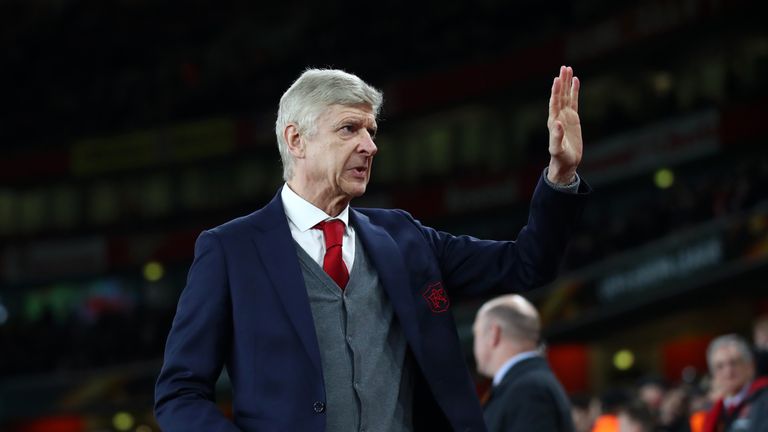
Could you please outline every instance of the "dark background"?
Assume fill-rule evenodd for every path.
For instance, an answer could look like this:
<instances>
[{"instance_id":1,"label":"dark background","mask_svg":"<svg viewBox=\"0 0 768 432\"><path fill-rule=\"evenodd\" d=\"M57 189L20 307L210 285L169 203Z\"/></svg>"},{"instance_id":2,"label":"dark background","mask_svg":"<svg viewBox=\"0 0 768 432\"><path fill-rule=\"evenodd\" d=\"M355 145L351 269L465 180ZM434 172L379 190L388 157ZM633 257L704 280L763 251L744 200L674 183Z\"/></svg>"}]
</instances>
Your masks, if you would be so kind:
<instances>
[{"instance_id":1,"label":"dark background","mask_svg":"<svg viewBox=\"0 0 768 432\"><path fill-rule=\"evenodd\" d=\"M764 2L699 0L504 2L392 2L373 4L277 2L5 0L0 5L0 430L67 431L157 430L151 414L153 383L161 362L163 346L199 231L262 207L282 183L273 127L279 96L306 67L332 67L351 71L385 92L377 142L379 148L369 192L356 205L404 208L429 225L457 234L512 240L525 222L531 190L548 160L546 120L550 83L562 64L572 65L583 83L580 110L586 150L579 174L596 189L555 282L529 295L542 311L550 361L569 392L597 393L653 373L671 382L696 381L705 375L704 348L714 335L735 331L748 337L752 320L768 310L765 287L768 253L768 158L765 128L768 111L768 44ZM455 299L453 306L471 365L471 323L481 299ZM619 369L612 360L621 349L633 353L633 364ZM229 409L226 376L219 382L222 409Z\"/></svg>"}]
</instances>

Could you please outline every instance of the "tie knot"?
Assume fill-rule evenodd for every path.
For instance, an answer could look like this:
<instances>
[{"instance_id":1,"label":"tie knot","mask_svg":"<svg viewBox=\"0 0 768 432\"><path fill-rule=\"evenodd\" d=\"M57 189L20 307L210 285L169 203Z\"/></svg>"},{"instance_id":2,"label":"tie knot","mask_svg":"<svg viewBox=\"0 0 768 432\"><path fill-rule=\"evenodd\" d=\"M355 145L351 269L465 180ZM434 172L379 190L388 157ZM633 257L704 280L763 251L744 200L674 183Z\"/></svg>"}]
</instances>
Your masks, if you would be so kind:
<instances>
[{"instance_id":1,"label":"tie knot","mask_svg":"<svg viewBox=\"0 0 768 432\"><path fill-rule=\"evenodd\" d=\"M327 250L333 246L341 246L345 226L343 221L338 219L334 219L332 220L320 222L312 228L318 229L323 231L326 247Z\"/></svg>"}]
</instances>

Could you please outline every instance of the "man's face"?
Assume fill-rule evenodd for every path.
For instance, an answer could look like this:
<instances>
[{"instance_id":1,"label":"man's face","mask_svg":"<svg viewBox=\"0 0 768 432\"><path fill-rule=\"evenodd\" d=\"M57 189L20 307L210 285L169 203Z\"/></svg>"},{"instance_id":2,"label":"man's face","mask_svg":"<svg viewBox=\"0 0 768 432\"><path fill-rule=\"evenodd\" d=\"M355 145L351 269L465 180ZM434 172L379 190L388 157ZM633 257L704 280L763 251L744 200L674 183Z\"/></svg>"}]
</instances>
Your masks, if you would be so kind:
<instances>
[{"instance_id":1,"label":"man's face","mask_svg":"<svg viewBox=\"0 0 768 432\"><path fill-rule=\"evenodd\" d=\"M574 426L576 432L590 432L593 428L594 420L591 415L588 409L584 409L576 406L571 406L571 414Z\"/></svg>"},{"instance_id":2,"label":"man's face","mask_svg":"<svg viewBox=\"0 0 768 432\"><path fill-rule=\"evenodd\" d=\"M744 359L741 353L735 345L723 345L713 352L711 361L712 373L714 379L721 388L726 396L731 396L736 394L753 378L753 364L748 359Z\"/></svg>"},{"instance_id":3,"label":"man's face","mask_svg":"<svg viewBox=\"0 0 768 432\"><path fill-rule=\"evenodd\" d=\"M484 376L489 377L493 376L493 371L489 371L489 366L488 366L491 353L490 333L487 327L488 323L485 317L478 316L473 325L473 352L478 373Z\"/></svg>"},{"instance_id":4,"label":"man's face","mask_svg":"<svg viewBox=\"0 0 768 432\"><path fill-rule=\"evenodd\" d=\"M306 176L315 191L325 197L350 199L363 195L370 177L373 156L378 152L373 140L377 127L375 117L370 106L364 105L347 106L343 105L331 105L317 118L315 133L306 137L306 158L301 168L304 172L299 174Z\"/></svg>"},{"instance_id":5,"label":"man's face","mask_svg":"<svg viewBox=\"0 0 768 432\"><path fill-rule=\"evenodd\" d=\"M638 391L640 400L644 402L647 406L654 410L658 409L660 406L664 397L664 389L660 386L656 384L650 383L644 385L640 387L639 392Z\"/></svg>"}]
</instances>

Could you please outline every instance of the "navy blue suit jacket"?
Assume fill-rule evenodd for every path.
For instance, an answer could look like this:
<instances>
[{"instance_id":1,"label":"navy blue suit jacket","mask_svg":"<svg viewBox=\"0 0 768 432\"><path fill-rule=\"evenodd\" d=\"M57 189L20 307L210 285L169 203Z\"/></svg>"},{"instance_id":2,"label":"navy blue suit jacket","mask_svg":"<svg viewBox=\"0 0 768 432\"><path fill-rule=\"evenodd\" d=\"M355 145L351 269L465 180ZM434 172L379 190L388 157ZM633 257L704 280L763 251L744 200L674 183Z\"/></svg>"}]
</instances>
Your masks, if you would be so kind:
<instances>
[{"instance_id":1,"label":"navy blue suit jacket","mask_svg":"<svg viewBox=\"0 0 768 432\"><path fill-rule=\"evenodd\" d=\"M325 397L320 354L306 288L279 193L265 208L200 234L186 285L181 295L166 346L164 362L156 387L155 414L163 431L325 431ZM554 191L540 180L532 199L529 220L515 241L487 241L465 236L454 236L423 226L403 210L351 209L350 221L377 270L408 344L408 362L416 373L414 417L415 429L437 430L484 431L483 416L463 355L449 306L450 296L529 290L553 280L572 227L579 216L589 188L583 181L578 195ZM214 403L214 384L225 365L233 387L233 420L224 417Z\"/></svg>"},{"instance_id":2,"label":"navy blue suit jacket","mask_svg":"<svg viewBox=\"0 0 768 432\"><path fill-rule=\"evenodd\" d=\"M573 432L574 428L570 408L570 403L562 386L552 372L544 358L535 357L521 361L510 368L500 383L493 389L491 397L484 407L486 423L490 432Z\"/></svg>"}]
</instances>

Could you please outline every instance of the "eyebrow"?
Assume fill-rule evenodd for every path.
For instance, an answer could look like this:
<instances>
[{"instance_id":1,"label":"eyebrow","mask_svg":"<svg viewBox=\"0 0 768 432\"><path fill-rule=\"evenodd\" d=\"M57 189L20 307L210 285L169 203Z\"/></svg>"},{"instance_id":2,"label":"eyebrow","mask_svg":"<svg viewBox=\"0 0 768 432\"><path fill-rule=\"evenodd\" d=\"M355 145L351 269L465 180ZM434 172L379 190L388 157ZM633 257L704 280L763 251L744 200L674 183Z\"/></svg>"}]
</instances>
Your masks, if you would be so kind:
<instances>
[{"instance_id":1,"label":"eyebrow","mask_svg":"<svg viewBox=\"0 0 768 432\"><path fill-rule=\"evenodd\" d=\"M377 132L378 128L378 125L375 120L372 121L372 125L368 126L368 119L359 116L353 115L349 115L351 116L344 117L340 120L334 124L334 128L338 128L345 124L351 123L357 126L364 127L370 131Z\"/></svg>"}]
</instances>

